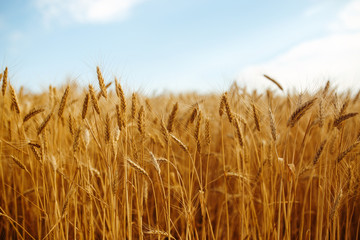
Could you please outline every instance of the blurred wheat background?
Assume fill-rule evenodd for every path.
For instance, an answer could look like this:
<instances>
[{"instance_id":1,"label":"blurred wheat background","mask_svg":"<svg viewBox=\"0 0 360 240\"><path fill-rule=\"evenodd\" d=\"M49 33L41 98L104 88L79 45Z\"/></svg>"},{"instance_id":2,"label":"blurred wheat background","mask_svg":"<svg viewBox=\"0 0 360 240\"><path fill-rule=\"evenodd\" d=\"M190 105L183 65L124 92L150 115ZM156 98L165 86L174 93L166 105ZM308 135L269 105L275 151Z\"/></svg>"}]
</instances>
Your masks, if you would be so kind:
<instances>
[{"instance_id":1,"label":"blurred wheat background","mask_svg":"<svg viewBox=\"0 0 360 240\"><path fill-rule=\"evenodd\" d=\"M38 94L29 93L21 88L16 93L8 78L11 69L6 68L1 74L0 121L0 239L359 239L360 222L359 187L360 174L359 145L360 130L358 112L360 95L336 91L329 82L312 94L305 92L301 94L285 92L280 83L266 74L264 79L275 83L273 90L254 91L250 92L234 83L226 92L219 94L167 94L148 96L122 89L121 79L105 79L97 66L98 83L81 88L74 83L60 87L49 86L49 89Z\"/></svg>"}]
</instances>

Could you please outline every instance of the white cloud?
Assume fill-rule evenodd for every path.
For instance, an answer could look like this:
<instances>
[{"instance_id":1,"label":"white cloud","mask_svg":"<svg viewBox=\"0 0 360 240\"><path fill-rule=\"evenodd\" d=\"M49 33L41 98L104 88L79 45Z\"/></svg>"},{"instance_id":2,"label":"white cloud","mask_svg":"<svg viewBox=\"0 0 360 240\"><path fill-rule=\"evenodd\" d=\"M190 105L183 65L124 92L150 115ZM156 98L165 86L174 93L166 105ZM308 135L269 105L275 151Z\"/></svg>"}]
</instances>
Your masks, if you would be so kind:
<instances>
[{"instance_id":1,"label":"white cloud","mask_svg":"<svg viewBox=\"0 0 360 240\"><path fill-rule=\"evenodd\" d=\"M329 79L338 86L341 90L350 89L356 90L360 88L360 25L360 1L352 1L345 6L339 13L336 20L336 28L332 28L333 31L324 37L307 41L297 45L280 55L266 62L246 67L239 73L239 80L251 81L250 86L258 88L262 85L269 86L262 74L268 74L281 82L289 90L295 89L303 91L308 90L315 90L324 84L325 80Z\"/></svg>"},{"instance_id":2,"label":"white cloud","mask_svg":"<svg viewBox=\"0 0 360 240\"><path fill-rule=\"evenodd\" d=\"M359 83L357 83L360 78L360 33L352 34L333 35L304 43L294 47L287 52L265 63L247 67L240 74L240 79L250 80L254 80L253 87L258 87L266 82L261 74L268 74L278 80L289 89L294 87L304 90L313 90L323 84L322 81L329 78L338 83L340 87L345 88L351 87L355 84L360 87Z\"/></svg>"},{"instance_id":3,"label":"white cloud","mask_svg":"<svg viewBox=\"0 0 360 240\"><path fill-rule=\"evenodd\" d=\"M352 1L344 7L344 8L339 14L339 26L349 30L359 30L360 28L360 1Z\"/></svg>"},{"instance_id":4,"label":"white cloud","mask_svg":"<svg viewBox=\"0 0 360 240\"><path fill-rule=\"evenodd\" d=\"M82 23L95 22L107 22L122 19L128 16L131 9L136 5L143 0L35 0L35 5L42 13L44 18L47 23L54 20L68 23L73 21Z\"/></svg>"},{"instance_id":5,"label":"white cloud","mask_svg":"<svg viewBox=\"0 0 360 240\"><path fill-rule=\"evenodd\" d=\"M354 0L356 1L352 1L349 3L339 12L337 21L333 24L332 24L331 28L334 30L360 30L360 1L358 0Z\"/></svg>"}]
</instances>

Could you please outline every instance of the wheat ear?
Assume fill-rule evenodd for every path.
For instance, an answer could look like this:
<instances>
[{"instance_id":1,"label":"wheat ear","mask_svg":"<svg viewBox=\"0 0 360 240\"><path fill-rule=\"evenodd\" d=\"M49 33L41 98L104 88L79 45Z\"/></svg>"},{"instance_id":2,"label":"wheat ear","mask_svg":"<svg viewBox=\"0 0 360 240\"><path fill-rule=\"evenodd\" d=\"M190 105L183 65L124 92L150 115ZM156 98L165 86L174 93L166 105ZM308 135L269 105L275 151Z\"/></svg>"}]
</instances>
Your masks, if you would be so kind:
<instances>
[{"instance_id":1,"label":"wheat ear","mask_svg":"<svg viewBox=\"0 0 360 240\"><path fill-rule=\"evenodd\" d=\"M100 69L98 65L97 67L97 75L99 86L101 91L101 95L103 95L106 100L107 98L107 90L104 82L104 78L103 77Z\"/></svg>"},{"instance_id":2,"label":"wheat ear","mask_svg":"<svg viewBox=\"0 0 360 240\"><path fill-rule=\"evenodd\" d=\"M139 111L138 114L138 122L137 120L138 130L141 135L145 134L144 133L144 108L145 107L141 106Z\"/></svg>"},{"instance_id":3,"label":"wheat ear","mask_svg":"<svg viewBox=\"0 0 360 240\"><path fill-rule=\"evenodd\" d=\"M253 115L255 124L257 131L260 131L260 126L258 114L257 115L257 110L254 103L252 103Z\"/></svg>"},{"instance_id":4,"label":"wheat ear","mask_svg":"<svg viewBox=\"0 0 360 240\"><path fill-rule=\"evenodd\" d=\"M225 92L222 97L221 101L222 103L223 101L223 105L225 108L226 112L229 122L232 123L233 121L233 116L229 103L227 95L227 92ZM221 110L221 103L220 104L220 108ZM220 114L220 110L219 111ZM221 114L220 115L221 117Z\"/></svg>"},{"instance_id":5,"label":"wheat ear","mask_svg":"<svg viewBox=\"0 0 360 240\"><path fill-rule=\"evenodd\" d=\"M13 161L22 169L26 171L27 171L27 169L25 165L17 158L14 156L12 155L10 156Z\"/></svg>"},{"instance_id":6,"label":"wheat ear","mask_svg":"<svg viewBox=\"0 0 360 240\"><path fill-rule=\"evenodd\" d=\"M36 115L44 111L44 109L42 108L38 108L40 109L35 109L31 110L28 114L25 115L23 119L23 123L24 123Z\"/></svg>"},{"instance_id":7,"label":"wheat ear","mask_svg":"<svg viewBox=\"0 0 360 240\"><path fill-rule=\"evenodd\" d=\"M151 179L148 173L139 165L133 161L129 158L127 158L127 164L128 162L130 166L138 172L146 177L150 180L151 180Z\"/></svg>"},{"instance_id":8,"label":"wheat ear","mask_svg":"<svg viewBox=\"0 0 360 240\"><path fill-rule=\"evenodd\" d=\"M176 114L178 110L178 103L176 102L173 107L170 115L169 116L167 124L167 129L169 133L171 133L173 129L174 122Z\"/></svg>"},{"instance_id":9,"label":"wheat ear","mask_svg":"<svg viewBox=\"0 0 360 240\"><path fill-rule=\"evenodd\" d=\"M98 114L100 114L100 110L97 98L96 97L94 89L92 85L90 83L89 86L89 92L91 99L92 104L95 110Z\"/></svg>"},{"instance_id":10,"label":"wheat ear","mask_svg":"<svg viewBox=\"0 0 360 240\"><path fill-rule=\"evenodd\" d=\"M8 72L8 68L6 67L3 74L3 79L2 90L2 94L4 97L6 90L7 84Z\"/></svg>"},{"instance_id":11,"label":"wheat ear","mask_svg":"<svg viewBox=\"0 0 360 240\"><path fill-rule=\"evenodd\" d=\"M89 95L90 94L86 93L82 107L82 117L83 121L85 119L88 107L89 99Z\"/></svg>"},{"instance_id":12,"label":"wheat ear","mask_svg":"<svg viewBox=\"0 0 360 240\"><path fill-rule=\"evenodd\" d=\"M42 123L37 130L37 134L40 135L40 134L44 129L46 127L52 116L53 112L50 112L47 116L43 121Z\"/></svg>"},{"instance_id":13,"label":"wheat ear","mask_svg":"<svg viewBox=\"0 0 360 240\"><path fill-rule=\"evenodd\" d=\"M116 93L120 100L121 104L122 111L125 113L126 109L126 104L125 95L123 90L120 84L120 82L119 84L116 78L115 79L115 83Z\"/></svg>"},{"instance_id":14,"label":"wheat ear","mask_svg":"<svg viewBox=\"0 0 360 240\"><path fill-rule=\"evenodd\" d=\"M236 133L240 146L243 146L243 140L240 128L239 122L237 118L235 118L234 124L236 131Z\"/></svg>"},{"instance_id":15,"label":"wheat ear","mask_svg":"<svg viewBox=\"0 0 360 240\"><path fill-rule=\"evenodd\" d=\"M270 108L269 109L269 116L270 122L271 134L274 141L278 140L277 139L276 128L273 114Z\"/></svg>"},{"instance_id":16,"label":"wheat ear","mask_svg":"<svg viewBox=\"0 0 360 240\"><path fill-rule=\"evenodd\" d=\"M287 126L294 127L295 123L299 121L304 114L309 110L316 100L318 98L314 98L304 103L297 108L292 114L288 120L287 125Z\"/></svg>"},{"instance_id":17,"label":"wheat ear","mask_svg":"<svg viewBox=\"0 0 360 240\"><path fill-rule=\"evenodd\" d=\"M339 127L341 123L342 123L346 120L356 116L359 113L347 113L349 114L342 115L338 117L334 120L334 127Z\"/></svg>"},{"instance_id":18,"label":"wheat ear","mask_svg":"<svg viewBox=\"0 0 360 240\"><path fill-rule=\"evenodd\" d=\"M272 82L282 91L283 91L283 88L280 83L276 81L276 80L272 78L267 75L264 74L263 76Z\"/></svg>"},{"instance_id":19,"label":"wheat ear","mask_svg":"<svg viewBox=\"0 0 360 240\"><path fill-rule=\"evenodd\" d=\"M341 152L337 158L337 163L340 163L343 158L344 160L344 157L356 147L360 142L358 141L356 141L356 142L352 144L352 145L342 152Z\"/></svg>"},{"instance_id":20,"label":"wheat ear","mask_svg":"<svg viewBox=\"0 0 360 240\"><path fill-rule=\"evenodd\" d=\"M319 160L324 149L325 145L327 141L328 140L325 140L321 142L320 146L317 151L313 160L313 164L315 165L318 161Z\"/></svg>"},{"instance_id":21,"label":"wheat ear","mask_svg":"<svg viewBox=\"0 0 360 240\"><path fill-rule=\"evenodd\" d=\"M68 86L67 86L62 97L59 108L58 112L58 116L60 119L62 115L65 108L67 98L69 94L70 87Z\"/></svg>"},{"instance_id":22,"label":"wheat ear","mask_svg":"<svg viewBox=\"0 0 360 240\"><path fill-rule=\"evenodd\" d=\"M14 107L17 114L20 114L20 109L19 105L15 91L12 86L13 85L9 84L10 93L11 97L12 105Z\"/></svg>"},{"instance_id":23,"label":"wheat ear","mask_svg":"<svg viewBox=\"0 0 360 240\"><path fill-rule=\"evenodd\" d=\"M137 97L135 93L133 93L132 96L132 100L131 104L132 102L131 109L131 119L135 119L136 112L137 108Z\"/></svg>"}]
</instances>

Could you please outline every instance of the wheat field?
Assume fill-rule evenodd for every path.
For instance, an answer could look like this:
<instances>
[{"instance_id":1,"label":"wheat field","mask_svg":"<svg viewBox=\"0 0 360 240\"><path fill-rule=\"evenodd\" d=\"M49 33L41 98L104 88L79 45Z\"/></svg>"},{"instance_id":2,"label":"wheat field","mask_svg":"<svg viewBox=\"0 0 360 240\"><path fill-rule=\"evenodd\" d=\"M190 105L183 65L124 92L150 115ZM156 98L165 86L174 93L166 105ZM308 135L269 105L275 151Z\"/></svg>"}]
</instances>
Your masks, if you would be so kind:
<instances>
[{"instance_id":1,"label":"wheat field","mask_svg":"<svg viewBox=\"0 0 360 240\"><path fill-rule=\"evenodd\" d=\"M128 92L117 79L104 79L100 68L96 68L98 83L82 88L73 83L58 87L51 86L40 94L33 94L21 88L17 93L9 81L7 67L1 75L0 118L0 239L359 239L360 221L360 166L359 157L360 129L358 111L360 105L359 94L339 92L328 82L314 93L287 93L277 81L266 75L263 81L273 81L273 87L261 92L249 92L235 83L224 93L204 94L188 93L147 96L138 92Z\"/></svg>"}]
</instances>

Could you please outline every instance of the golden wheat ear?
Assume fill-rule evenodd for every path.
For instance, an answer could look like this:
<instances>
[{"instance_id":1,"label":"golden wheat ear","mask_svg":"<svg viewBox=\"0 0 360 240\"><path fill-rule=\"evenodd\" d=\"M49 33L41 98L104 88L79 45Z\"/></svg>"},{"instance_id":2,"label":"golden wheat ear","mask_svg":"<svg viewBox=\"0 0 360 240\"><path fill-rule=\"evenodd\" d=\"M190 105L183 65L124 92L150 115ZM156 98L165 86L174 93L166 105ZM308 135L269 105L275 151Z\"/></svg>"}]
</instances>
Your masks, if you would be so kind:
<instances>
[{"instance_id":1,"label":"golden wheat ear","mask_svg":"<svg viewBox=\"0 0 360 240\"><path fill-rule=\"evenodd\" d=\"M100 116L100 111L99 104L97 98L95 94L95 91L92 85L90 83L89 86L89 92L91 99L92 104L94 108L98 115L99 114Z\"/></svg>"},{"instance_id":2,"label":"golden wheat ear","mask_svg":"<svg viewBox=\"0 0 360 240\"><path fill-rule=\"evenodd\" d=\"M99 86L101 90L101 95L104 96L105 99L107 99L107 88L105 84L105 82L100 69L98 65L97 68L97 74Z\"/></svg>"},{"instance_id":3,"label":"golden wheat ear","mask_svg":"<svg viewBox=\"0 0 360 240\"><path fill-rule=\"evenodd\" d=\"M306 102L301 105L293 112L288 120L287 125L289 127L294 127L294 126L302 117L312 106L317 99L318 98L314 98Z\"/></svg>"},{"instance_id":4,"label":"golden wheat ear","mask_svg":"<svg viewBox=\"0 0 360 240\"><path fill-rule=\"evenodd\" d=\"M167 124L167 129L170 134L173 130L173 127L176 114L178 110L178 103L176 102L173 107L170 115L169 116Z\"/></svg>"},{"instance_id":5,"label":"golden wheat ear","mask_svg":"<svg viewBox=\"0 0 360 240\"><path fill-rule=\"evenodd\" d=\"M5 96L6 89L7 85L8 72L8 68L6 67L3 73L2 80L3 80L2 89L2 95Z\"/></svg>"},{"instance_id":6,"label":"golden wheat ear","mask_svg":"<svg viewBox=\"0 0 360 240\"><path fill-rule=\"evenodd\" d=\"M282 91L283 91L283 88L280 83L276 81L276 80L272 78L267 75L264 74L263 76L272 82Z\"/></svg>"},{"instance_id":7,"label":"golden wheat ear","mask_svg":"<svg viewBox=\"0 0 360 240\"><path fill-rule=\"evenodd\" d=\"M10 91L12 106L13 106L17 114L20 114L20 109L19 104L18 102L16 93L14 89L10 83L9 86Z\"/></svg>"},{"instance_id":8,"label":"golden wheat ear","mask_svg":"<svg viewBox=\"0 0 360 240\"><path fill-rule=\"evenodd\" d=\"M58 117L61 118L64 111L67 99L69 94L70 88L70 86L67 86L62 97L59 108L58 113Z\"/></svg>"}]
</instances>

